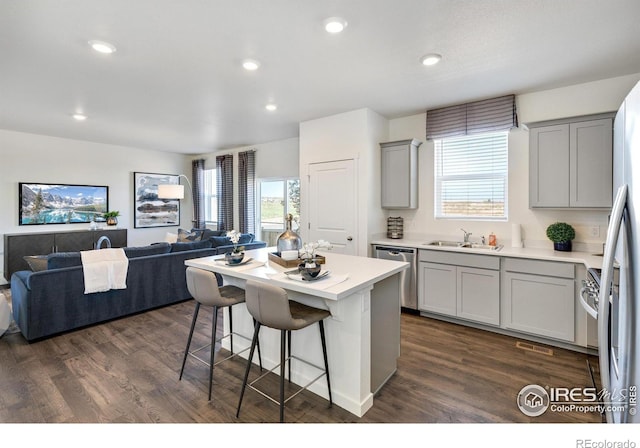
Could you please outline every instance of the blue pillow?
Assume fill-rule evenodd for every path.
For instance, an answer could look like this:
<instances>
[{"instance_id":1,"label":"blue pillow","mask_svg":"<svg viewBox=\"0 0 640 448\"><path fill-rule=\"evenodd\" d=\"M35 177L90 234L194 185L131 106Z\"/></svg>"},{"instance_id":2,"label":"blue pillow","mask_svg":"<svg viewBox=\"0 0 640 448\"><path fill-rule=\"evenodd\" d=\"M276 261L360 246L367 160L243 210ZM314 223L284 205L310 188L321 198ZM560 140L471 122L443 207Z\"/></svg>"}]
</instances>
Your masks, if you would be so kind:
<instances>
[{"instance_id":1,"label":"blue pillow","mask_svg":"<svg viewBox=\"0 0 640 448\"><path fill-rule=\"evenodd\" d=\"M253 242L255 237L253 234L249 233L245 234L241 234L238 243L239 245L246 244Z\"/></svg>"},{"instance_id":2,"label":"blue pillow","mask_svg":"<svg viewBox=\"0 0 640 448\"><path fill-rule=\"evenodd\" d=\"M171 244L171 252L187 251L199 249L212 248L212 243L208 240L204 241L184 242L177 242Z\"/></svg>"},{"instance_id":3,"label":"blue pillow","mask_svg":"<svg viewBox=\"0 0 640 448\"><path fill-rule=\"evenodd\" d=\"M171 252L171 247L169 243L163 242L148 246L134 247L125 247L124 251L128 259L134 258L153 255L164 254Z\"/></svg>"},{"instance_id":4,"label":"blue pillow","mask_svg":"<svg viewBox=\"0 0 640 448\"><path fill-rule=\"evenodd\" d=\"M62 268L80 266L82 265L81 257L79 252L59 252L55 253L49 254L48 258L47 267L48 270Z\"/></svg>"},{"instance_id":5,"label":"blue pillow","mask_svg":"<svg viewBox=\"0 0 640 448\"><path fill-rule=\"evenodd\" d=\"M210 240L212 243L213 247L226 246L231 245L233 244L229 238L225 236L215 236L210 238Z\"/></svg>"}]
</instances>

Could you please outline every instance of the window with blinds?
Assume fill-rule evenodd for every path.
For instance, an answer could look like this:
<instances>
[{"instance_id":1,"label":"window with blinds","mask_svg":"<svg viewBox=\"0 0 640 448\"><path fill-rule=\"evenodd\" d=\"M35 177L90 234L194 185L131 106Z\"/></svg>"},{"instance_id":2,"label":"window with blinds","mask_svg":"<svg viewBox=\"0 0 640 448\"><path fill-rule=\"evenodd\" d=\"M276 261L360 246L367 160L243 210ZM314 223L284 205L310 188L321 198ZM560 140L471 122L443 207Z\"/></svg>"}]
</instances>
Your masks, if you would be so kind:
<instances>
[{"instance_id":1,"label":"window with blinds","mask_svg":"<svg viewBox=\"0 0 640 448\"><path fill-rule=\"evenodd\" d=\"M435 218L452 218L488 220L507 220L508 142L508 131L501 132L478 134L460 137L443 138L434 140L435 154Z\"/></svg>"}]
</instances>

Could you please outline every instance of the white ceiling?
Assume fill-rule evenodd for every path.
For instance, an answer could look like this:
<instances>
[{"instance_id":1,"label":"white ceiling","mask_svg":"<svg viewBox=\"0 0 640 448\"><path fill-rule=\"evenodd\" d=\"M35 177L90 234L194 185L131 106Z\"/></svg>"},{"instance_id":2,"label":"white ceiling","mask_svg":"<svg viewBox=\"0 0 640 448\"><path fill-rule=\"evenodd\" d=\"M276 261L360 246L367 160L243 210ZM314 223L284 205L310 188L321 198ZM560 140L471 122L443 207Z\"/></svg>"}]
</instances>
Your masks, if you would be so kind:
<instances>
[{"instance_id":1,"label":"white ceiling","mask_svg":"<svg viewBox=\"0 0 640 448\"><path fill-rule=\"evenodd\" d=\"M0 5L0 128L5 129L136 147L194 154L297 137L299 122L366 107L390 118L412 115L430 108L511 93L523 93L640 72L640 0L103 0L1 0ZM328 35L321 26L325 17L344 16L349 25L341 35ZM93 38L113 43L118 51L109 57L92 51L86 42ZM443 54L443 61L432 68L419 65L419 58L430 51ZM247 72L240 66L243 58L255 58L263 64L257 72ZM75 122L70 116L80 110L90 117L84 122ZM270 100L278 104L277 112L267 112L263 107Z\"/></svg>"}]
</instances>

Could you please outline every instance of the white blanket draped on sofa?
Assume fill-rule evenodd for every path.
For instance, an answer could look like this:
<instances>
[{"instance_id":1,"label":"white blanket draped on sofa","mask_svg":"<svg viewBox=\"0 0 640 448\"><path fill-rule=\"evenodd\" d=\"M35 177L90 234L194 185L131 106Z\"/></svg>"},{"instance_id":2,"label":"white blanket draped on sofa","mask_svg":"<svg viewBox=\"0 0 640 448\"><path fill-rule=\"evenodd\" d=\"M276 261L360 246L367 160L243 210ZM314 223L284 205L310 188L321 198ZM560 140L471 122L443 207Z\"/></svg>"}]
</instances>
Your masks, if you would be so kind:
<instances>
[{"instance_id":1,"label":"white blanket draped on sofa","mask_svg":"<svg viewBox=\"0 0 640 448\"><path fill-rule=\"evenodd\" d=\"M82 262L85 287L84 294L107 291L111 289L126 289L126 281L129 261L123 249L121 248L109 248L107 249L93 250L80 252Z\"/></svg>"}]
</instances>

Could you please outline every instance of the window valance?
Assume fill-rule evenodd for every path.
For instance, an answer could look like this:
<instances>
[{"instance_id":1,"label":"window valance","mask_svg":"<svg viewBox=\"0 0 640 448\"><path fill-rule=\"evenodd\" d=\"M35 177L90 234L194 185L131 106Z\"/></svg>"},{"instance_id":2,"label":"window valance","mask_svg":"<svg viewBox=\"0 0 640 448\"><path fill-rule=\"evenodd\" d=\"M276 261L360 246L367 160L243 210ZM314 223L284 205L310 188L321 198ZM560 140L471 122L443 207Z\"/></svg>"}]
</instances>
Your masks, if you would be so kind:
<instances>
[{"instance_id":1,"label":"window valance","mask_svg":"<svg viewBox=\"0 0 640 448\"><path fill-rule=\"evenodd\" d=\"M508 130L518 125L515 101L515 94L500 97L431 110L427 110L426 127L426 136L428 140L440 139L450 137Z\"/></svg>"}]
</instances>

